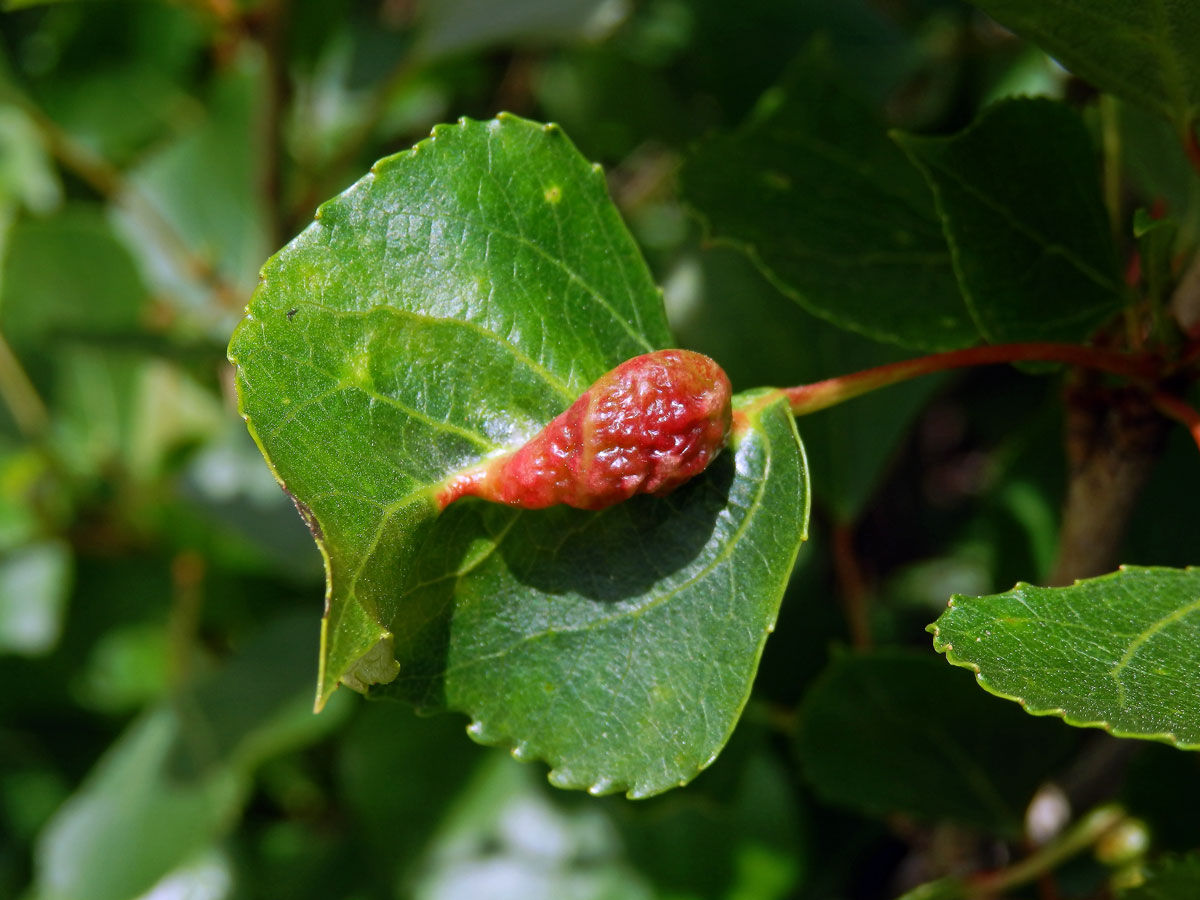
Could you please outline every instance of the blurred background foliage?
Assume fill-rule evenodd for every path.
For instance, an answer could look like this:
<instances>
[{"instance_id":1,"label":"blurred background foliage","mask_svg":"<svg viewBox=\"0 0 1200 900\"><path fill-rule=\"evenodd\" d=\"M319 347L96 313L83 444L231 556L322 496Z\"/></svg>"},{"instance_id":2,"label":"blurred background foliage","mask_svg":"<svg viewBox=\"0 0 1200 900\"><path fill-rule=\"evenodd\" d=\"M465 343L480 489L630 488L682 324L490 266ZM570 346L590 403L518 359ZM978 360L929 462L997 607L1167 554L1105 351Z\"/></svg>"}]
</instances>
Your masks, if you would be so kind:
<instances>
[{"instance_id":1,"label":"blurred background foliage","mask_svg":"<svg viewBox=\"0 0 1200 900\"><path fill-rule=\"evenodd\" d=\"M889 125L935 134L963 128L986 102L1014 93L1064 97L1089 109L1091 90L968 5L952 0L221 0L51 2L8 0L0 31L0 679L0 896L67 900L278 898L885 898L940 875L1002 864L1020 847L1030 797L1050 777L1095 795L1095 760L1119 759L1099 798L1116 794L1148 824L1155 849L1196 848L1197 757L1156 746L1128 746L1021 715L933 657L924 630L952 592L985 593L1046 573L1054 554L1062 482L1061 414L1053 381L993 370L909 384L802 421L814 472L817 514L743 723L719 761L690 787L646 802L567 795L547 787L541 769L469 743L458 718L417 719L407 708L342 694L319 718L311 714L323 582L318 551L237 418L224 346L267 256L309 222L318 202L349 185L377 158L413 144L438 122L505 111L560 123L584 153L606 166L611 190L660 281L679 342L717 357L739 388L815 380L901 357L902 351L833 328L787 301L741 254L709 244L679 199L675 174L690 148L707 133L735 130L817 41L846 89L867 99ZM1192 534L1171 517L1172 499L1200 492L1185 435L1176 433L1130 529L1130 551L1140 563L1194 563ZM1138 110L1122 108L1131 190L1171 198L1196 189L1168 134ZM1059 896L1087 896L1106 876L1102 864L1084 859L1062 875ZM887 650L852 658L837 647L865 637Z\"/></svg>"}]
</instances>

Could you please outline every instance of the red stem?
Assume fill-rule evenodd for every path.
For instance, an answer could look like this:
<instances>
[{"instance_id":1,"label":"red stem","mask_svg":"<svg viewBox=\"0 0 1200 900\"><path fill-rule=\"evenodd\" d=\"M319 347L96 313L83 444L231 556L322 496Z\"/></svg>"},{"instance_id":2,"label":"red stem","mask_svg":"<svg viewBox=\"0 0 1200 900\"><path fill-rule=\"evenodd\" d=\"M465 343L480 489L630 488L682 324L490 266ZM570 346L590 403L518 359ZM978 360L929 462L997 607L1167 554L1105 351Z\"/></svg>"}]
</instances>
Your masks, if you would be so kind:
<instances>
[{"instance_id":1,"label":"red stem","mask_svg":"<svg viewBox=\"0 0 1200 900\"><path fill-rule=\"evenodd\" d=\"M1151 396L1151 400L1159 411L1168 417L1177 421L1186 427L1200 449L1200 412L1178 397L1162 392L1154 392Z\"/></svg>"},{"instance_id":2,"label":"red stem","mask_svg":"<svg viewBox=\"0 0 1200 900\"><path fill-rule=\"evenodd\" d=\"M1056 362L1098 370L1138 380L1152 380L1159 375L1159 365L1152 357L1138 356L1077 345L1033 342L983 346L946 352L877 367L848 375L784 389L793 413L797 415L812 413L877 389L931 373L978 365L1021 362Z\"/></svg>"},{"instance_id":3,"label":"red stem","mask_svg":"<svg viewBox=\"0 0 1200 900\"><path fill-rule=\"evenodd\" d=\"M833 560L835 576L839 589L852 645L858 650L870 650L873 645L868 608L868 590L855 548L853 527L846 523L837 523L833 530Z\"/></svg>"}]
</instances>

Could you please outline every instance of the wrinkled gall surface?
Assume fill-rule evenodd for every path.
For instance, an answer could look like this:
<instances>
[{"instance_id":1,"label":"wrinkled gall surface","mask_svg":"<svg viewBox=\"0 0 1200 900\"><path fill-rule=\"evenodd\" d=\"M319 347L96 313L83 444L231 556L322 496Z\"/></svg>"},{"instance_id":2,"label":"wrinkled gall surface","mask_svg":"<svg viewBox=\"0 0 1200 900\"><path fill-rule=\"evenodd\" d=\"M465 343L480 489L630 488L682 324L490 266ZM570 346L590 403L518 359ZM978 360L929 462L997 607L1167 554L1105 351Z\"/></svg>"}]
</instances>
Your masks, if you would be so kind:
<instances>
[{"instance_id":1,"label":"wrinkled gall surface","mask_svg":"<svg viewBox=\"0 0 1200 900\"><path fill-rule=\"evenodd\" d=\"M603 509L641 493L665 495L704 470L724 447L731 427L731 385L724 371L709 357L691 351L671 349L633 357L599 378L578 400L520 448L453 477L437 497L442 508L460 497L471 496L519 507L535 509L560 504L591 510Z\"/></svg>"}]
</instances>

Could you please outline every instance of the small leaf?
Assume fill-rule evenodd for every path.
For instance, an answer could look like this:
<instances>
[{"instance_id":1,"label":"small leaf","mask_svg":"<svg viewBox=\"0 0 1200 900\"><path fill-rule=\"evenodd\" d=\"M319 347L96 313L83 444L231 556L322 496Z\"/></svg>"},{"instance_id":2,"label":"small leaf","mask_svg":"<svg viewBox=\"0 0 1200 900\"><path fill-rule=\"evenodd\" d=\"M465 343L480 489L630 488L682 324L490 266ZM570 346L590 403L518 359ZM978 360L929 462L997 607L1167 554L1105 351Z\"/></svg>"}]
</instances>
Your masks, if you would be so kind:
<instances>
[{"instance_id":1,"label":"small leaf","mask_svg":"<svg viewBox=\"0 0 1200 900\"><path fill-rule=\"evenodd\" d=\"M180 727L176 715L170 707L161 707L139 719L111 746L80 790L61 806L39 838L35 858L39 899L62 900L84 896L97 900L130 900L147 890L158 880L208 844L236 814L247 786L240 774L224 767L199 781L183 784L171 780L165 764Z\"/></svg>"},{"instance_id":2,"label":"small leaf","mask_svg":"<svg viewBox=\"0 0 1200 900\"><path fill-rule=\"evenodd\" d=\"M1200 44L1200 9L1195 4L1158 0L1087 0L1086 4L1071 0L971 0L977 6L1019 34L1035 42L1079 76L1138 105L1154 109L1181 127L1194 125L1200 112L1200 58L1195 51Z\"/></svg>"},{"instance_id":3,"label":"small leaf","mask_svg":"<svg viewBox=\"0 0 1200 900\"><path fill-rule=\"evenodd\" d=\"M40 835L35 850L36 896L44 900L126 900L138 896L207 846L234 823L248 789L252 770L268 756L298 747L324 734L340 718L316 719L308 712L306 685L311 677L311 627L294 616L269 624L235 659L191 691L143 714L109 748L74 795L59 808Z\"/></svg>"},{"instance_id":4,"label":"small leaf","mask_svg":"<svg viewBox=\"0 0 1200 900\"><path fill-rule=\"evenodd\" d=\"M58 641L71 584L73 563L70 547L64 541L46 540L27 545L0 556L0 653L12 653L33 656L48 653Z\"/></svg>"},{"instance_id":5,"label":"small leaf","mask_svg":"<svg viewBox=\"0 0 1200 900\"><path fill-rule=\"evenodd\" d=\"M877 339L925 349L942 349L973 344L979 337L959 294L946 244L929 191L866 104L845 89L843 80L824 62L811 57L796 68L782 86L767 93L754 116L738 134L711 137L689 157L681 174L683 195L704 216L714 237L746 251L782 291L813 313L843 327Z\"/></svg>"},{"instance_id":6,"label":"small leaf","mask_svg":"<svg viewBox=\"0 0 1200 900\"><path fill-rule=\"evenodd\" d=\"M45 351L46 340L62 333L97 335L124 331L136 327L147 294L127 247L116 237L97 206L71 205L49 218L24 220L12 229L0 278L0 324L6 337L18 350Z\"/></svg>"},{"instance_id":7,"label":"small leaf","mask_svg":"<svg viewBox=\"0 0 1200 900\"><path fill-rule=\"evenodd\" d=\"M472 716L471 735L484 742L513 744L518 756L549 760L556 785L645 795L685 782L713 759L738 719L808 518L803 454L785 403L750 396L744 435L706 473L667 498L643 497L596 514L558 507L531 513L465 499L439 515L432 496L446 477L531 437L600 375L627 358L670 344L661 298L606 192L603 175L584 160L556 127L504 117L437 128L431 140L376 165L371 174L320 210L318 221L268 263L246 318L231 341L243 412L275 472L298 502L326 556L328 587L318 706L341 684L406 697L424 708L454 708Z\"/></svg>"},{"instance_id":8,"label":"small leaf","mask_svg":"<svg viewBox=\"0 0 1200 900\"><path fill-rule=\"evenodd\" d=\"M954 595L949 608L929 630L934 634L934 645L952 664L973 669L981 686L999 696L1019 702L1030 714L1060 716L1070 725L1102 728L1117 736L1160 740L1184 749L1200 748L1200 589L1200 569L1123 567L1120 571L1063 588L1041 588L1021 583L1007 593L975 598Z\"/></svg>"},{"instance_id":9,"label":"small leaf","mask_svg":"<svg viewBox=\"0 0 1200 900\"><path fill-rule=\"evenodd\" d=\"M1159 861L1146 872L1144 883L1120 893L1121 900L1191 900L1200 895L1200 855L1192 854L1187 856Z\"/></svg>"},{"instance_id":10,"label":"small leaf","mask_svg":"<svg viewBox=\"0 0 1200 900\"><path fill-rule=\"evenodd\" d=\"M962 292L980 330L989 341L1079 340L1122 305L1124 294L1106 214L1101 201L1095 151L1080 118L1062 103L1040 99L1018 99L993 104L970 128L950 138L894 137L927 177L937 199Z\"/></svg>"},{"instance_id":11,"label":"small leaf","mask_svg":"<svg viewBox=\"0 0 1200 900\"><path fill-rule=\"evenodd\" d=\"M885 650L871 655L840 655L810 689L803 704L797 750L808 781L824 800L882 816L902 812L929 820L948 819L1010 836L1019 836L1025 807L1045 775L1047 764L1064 755L1071 745L1069 733L1005 708L996 709L964 678L929 656Z\"/></svg>"}]
</instances>

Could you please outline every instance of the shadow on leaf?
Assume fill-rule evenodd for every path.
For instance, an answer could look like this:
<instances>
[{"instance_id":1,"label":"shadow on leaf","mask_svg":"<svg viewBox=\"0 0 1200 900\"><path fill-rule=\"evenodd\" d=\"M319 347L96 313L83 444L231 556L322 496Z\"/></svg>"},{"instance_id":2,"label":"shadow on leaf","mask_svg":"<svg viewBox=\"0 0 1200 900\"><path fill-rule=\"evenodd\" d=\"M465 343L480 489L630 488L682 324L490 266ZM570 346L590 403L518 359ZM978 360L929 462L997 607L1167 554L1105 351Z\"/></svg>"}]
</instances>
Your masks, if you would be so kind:
<instances>
[{"instance_id":1,"label":"shadow on leaf","mask_svg":"<svg viewBox=\"0 0 1200 900\"><path fill-rule=\"evenodd\" d=\"M634 610L658 594L655 587L691 565L710 542L720 514L727 509L736 466L732 452L720 456L704 474L665 498L642 496L599 513L560 507L534 511L515 510L471 499L450 506L439 518L422 544L422 557L392 625L400 674L395 681L372 690L372 696L398 696L429 710L445 707L445 675L454 668L473 665L496 655L496 646L516 653L522 641L554 629L587 627L590 622Z\"/></svg>"}]
</instances>

